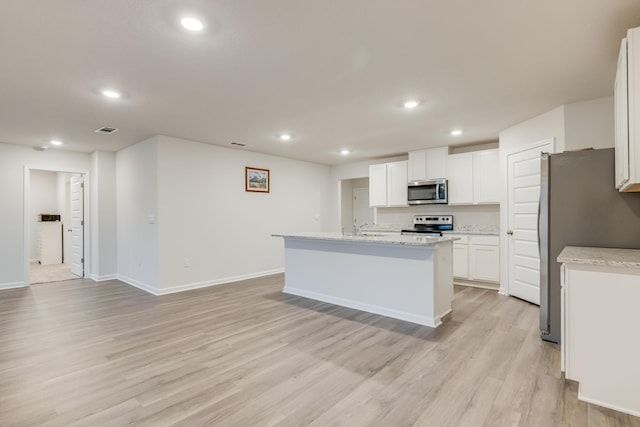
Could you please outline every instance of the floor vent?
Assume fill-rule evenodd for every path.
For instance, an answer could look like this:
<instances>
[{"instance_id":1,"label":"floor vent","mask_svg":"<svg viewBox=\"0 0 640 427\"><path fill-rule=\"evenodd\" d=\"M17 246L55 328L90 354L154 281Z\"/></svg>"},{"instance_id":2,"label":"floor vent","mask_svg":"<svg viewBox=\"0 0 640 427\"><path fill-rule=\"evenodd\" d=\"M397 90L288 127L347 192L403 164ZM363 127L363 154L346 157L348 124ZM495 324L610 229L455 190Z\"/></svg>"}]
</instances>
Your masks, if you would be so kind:
<instances>
[{"instance_id":1,"label":"floor vent","mask_svg":"<svg viewBox=\"0 0 640 427\"><path fill-rule=\"evenodd\" d=\"M105 126L97 129L93 132L97 133L106 134L111 134L117 132L119 129Z\"/></svg>"}]
</instances>

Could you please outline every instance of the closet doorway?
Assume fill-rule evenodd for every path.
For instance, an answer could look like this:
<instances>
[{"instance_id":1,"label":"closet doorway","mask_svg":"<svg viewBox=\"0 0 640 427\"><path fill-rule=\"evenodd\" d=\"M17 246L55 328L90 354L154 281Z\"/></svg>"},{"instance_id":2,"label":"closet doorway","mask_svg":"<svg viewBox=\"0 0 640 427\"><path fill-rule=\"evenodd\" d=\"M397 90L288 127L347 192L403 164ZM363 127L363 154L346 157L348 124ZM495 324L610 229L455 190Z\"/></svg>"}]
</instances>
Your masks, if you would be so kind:
<instances>
[{"instance_id":1,"label":"closet doorway","mask_svg":"<svg viewBox=\"0 0 640 427\"><path fill-rule=\"evenodd\" d=\"M28 168L25 173L25 197L25 242L28 264L26 268L26 277L29 284L45 283L76 279L84 277L85 242L84 193L85 188L84 179L85 173L60 171L47 169Z\"/></svg>"}]
</instances>

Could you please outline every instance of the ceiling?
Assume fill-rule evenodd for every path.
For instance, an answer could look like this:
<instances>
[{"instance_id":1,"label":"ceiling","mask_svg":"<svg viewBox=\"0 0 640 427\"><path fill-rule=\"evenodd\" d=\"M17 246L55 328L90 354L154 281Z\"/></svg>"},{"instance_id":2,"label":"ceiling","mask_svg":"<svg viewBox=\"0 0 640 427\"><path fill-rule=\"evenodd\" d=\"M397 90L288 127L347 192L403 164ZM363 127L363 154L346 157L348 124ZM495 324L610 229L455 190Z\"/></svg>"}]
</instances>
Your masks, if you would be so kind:
<instances>
[{"instance_id":1,"label":"ceiling","mask_svg":"<svg viewBox=\"0 0 640 427\"><path fill-rule=\"evenodd\" d=\"M232 141L249 145L243 149L326 164L335 164L398 154L421 148L497 140L499 131L563 104L612 95L619 43L627 28L640 26L640 3L636 0L610 0L604 1L562 0L515 1L511 0L328 0L320 1L284 0L120 0L98 1L74 0L2 0L0 7L0 142L39 147L59 138L65 145L50 149L89 152L97 150L115 151L158 134L229 147ZM202 33L190 33L179 26L179 18L190 13L204 20L207 26ZM107 87L122 91L122 99L107 99L99 93ZM421 100L419 108L403 110L402 101L411 98ZM93 131L103 125L121 129L108 136ZM290 142L279 141L278 134L287 131L294 136ZM465 130L462 136L452 137L449 132L456 127ZM345 147L353 152L346 157L338 153Z\"/></svg>"}]
</instances>

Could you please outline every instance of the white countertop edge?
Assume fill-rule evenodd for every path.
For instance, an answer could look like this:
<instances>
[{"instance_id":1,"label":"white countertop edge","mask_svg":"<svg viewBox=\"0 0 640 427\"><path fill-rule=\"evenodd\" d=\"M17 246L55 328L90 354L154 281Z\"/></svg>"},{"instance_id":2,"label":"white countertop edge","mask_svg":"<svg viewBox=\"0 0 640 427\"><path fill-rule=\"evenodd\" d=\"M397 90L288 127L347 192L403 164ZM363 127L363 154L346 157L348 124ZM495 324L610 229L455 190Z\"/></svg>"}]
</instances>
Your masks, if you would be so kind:
<instances>
[{"instance_id":1,"label":"white countertop edge","mask_svg":"<svg viewBox=\"0 0 640 427\"><path fill-rule=\"evenodd\" d=\"M302 239L331 241L342 242L380 244L412 246L431 246L446 242L450 242L460 239L455 237L430 237L402 235L381 236L361 235L356 235L344 234L336 232L314 232L311 233L272 234L273 237L293 238Z\"/></svg>"},{"instance_id":2,"label":"white countertop edge","mask_svg":"<svg viewBox=\"0 0 640 427\"><path fill-rule=\"evenodd\" d=\"M627 268L640 268L640 249L599 248L595 247L582 247L566 246L556 260L561 263L603 266Z\"/></svg>"}]
</instances>

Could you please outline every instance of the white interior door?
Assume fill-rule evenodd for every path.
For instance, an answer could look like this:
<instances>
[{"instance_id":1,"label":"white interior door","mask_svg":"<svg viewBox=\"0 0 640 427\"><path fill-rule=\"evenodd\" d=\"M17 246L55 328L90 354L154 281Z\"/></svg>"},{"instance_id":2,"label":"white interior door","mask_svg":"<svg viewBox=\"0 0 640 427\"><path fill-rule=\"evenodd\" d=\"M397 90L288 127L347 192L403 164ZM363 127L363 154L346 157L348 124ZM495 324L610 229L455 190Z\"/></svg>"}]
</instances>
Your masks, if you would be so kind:
<instances>
[{"instance_id":1,"label":"white interior door","mask_svg":"<svg viewBox=\"0 0 640 427\"><path fill-rule=\"evenodd\" d=\"M84 202L84 188L83 177L80 175L75 175L70 178L70 187L71 199L70 203L71 235L71 272L76 275L84 278L84 212L83 208Z\"/></svg>"},{"instance_id":2,"label":"white interior door","mask_svg":"<svg viewBox=\"0 0 640 427\"><path fill-rule=\"evenodd\" d=\"M369 188L355 188L353 191L354 198L353 203L353 224L359 228L366 224L372 225L374 222L374 209L369 206Z\"/></svg>"},{"instance_id":3,"label":"white interior door","mask_svg":"<svg viewBox=\"0 0 640 427\"><path fill-rule=\"evenodd\" d=\"M508 294L539 305L540 299L540 261L538 247L538 208L540 193L540 158L541 152L551 152L553 148L552 139L548 143L515 153L507 155L508 171L508 260Z\"/></svg>"}]
</instances>

